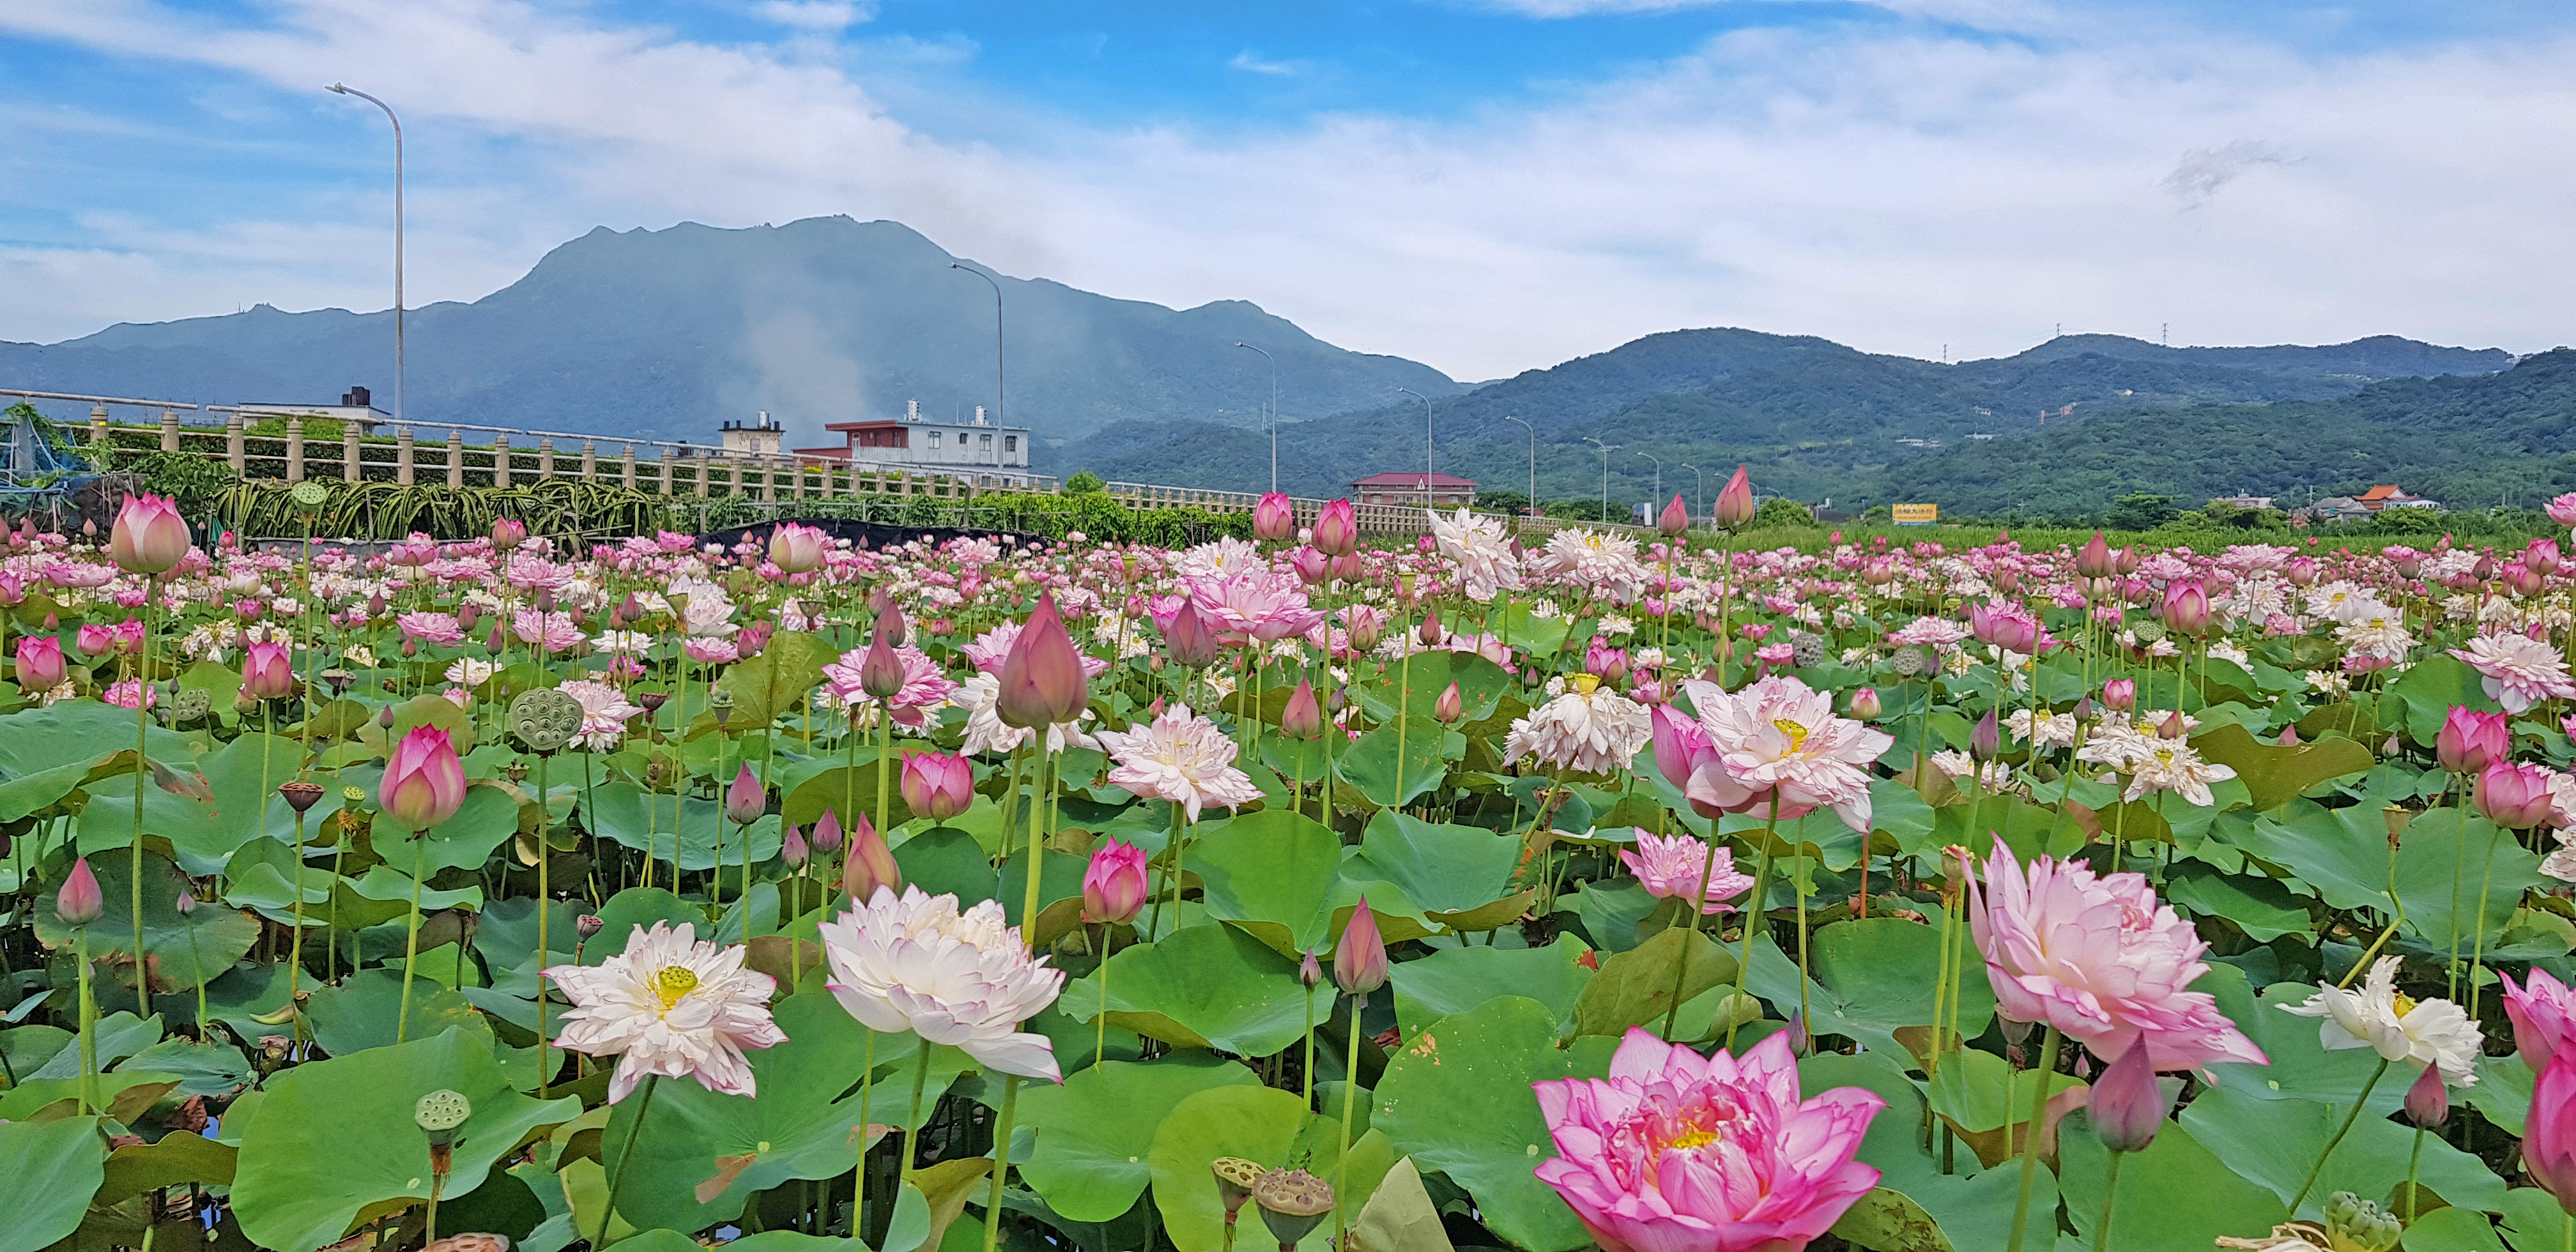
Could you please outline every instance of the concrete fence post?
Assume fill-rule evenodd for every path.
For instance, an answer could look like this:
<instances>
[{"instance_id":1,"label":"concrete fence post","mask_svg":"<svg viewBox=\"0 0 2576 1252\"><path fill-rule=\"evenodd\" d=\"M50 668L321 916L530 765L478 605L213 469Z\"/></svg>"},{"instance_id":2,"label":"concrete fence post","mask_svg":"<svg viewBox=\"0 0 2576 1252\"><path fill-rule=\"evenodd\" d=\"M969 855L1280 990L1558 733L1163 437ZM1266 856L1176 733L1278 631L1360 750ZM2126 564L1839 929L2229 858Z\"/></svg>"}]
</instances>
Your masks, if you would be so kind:
<instances>
[{"instance_id":1,"label":"concrete fence post","mask_svg":"<svg viewBox=\"0 0 2576 1252\"><path fill-rule=\"evenodd\" d=\"M303 482L305 474L305 446L303 425L300 418L291 416L286 419L285 430L286 456L286 481L293 483Z\"/></svg>"},{"instance_id":2,"label":"concrete fence post","mask_svg":"<svg viewBox=\"0 0 2576 1252\"><path fill-rule=\"evenodd\" d=\"M247 477L247 463L244 433L244 419L238 412L229 417L226 424L227 460L236 476Z\"/></svg>"},{"instance_id":3,"label":"concrete fence post","mask_svg":"<svg viewBox=\"0 0 2576 1252\"><path fill-rule=\"evenodd\" d=\"M161 429L160 450L164 452L177 452L179 448L179 438L180 424L177 413L171 409L164 409L161 416Z\"/></svg>"},{"instance_id":4,"label":"concrete fence post","mask_svg":"<svg viewBox=\"0 0 2576 1252\"><path fill-rule=\"evenodd\" d=\"M414 485L415 480L415 458L416 448L414 431L409 427L399 428L397 439L397 483L404 486Z\"/></svg>"},{"instance_id":5,"label":"concrete fence post","mask_svg":"<svg viewBox=\"0 0 2576 1252\"><path fill-rule=\"evenodd\" d=\"M511 485L511 449L507 434L495 434L492 444L493 468L493 486L505 488Z\"/></svg>"},{"instance_id":6,"label":"concrete fence post","mask_svg":"<svg viewBox=\"0 0 2576 1252\"><path fill-rule=\"evenodd\" d=\"M447 444L447 477L449 487L460 487L464 486L464 448L461 430L452 429Z\"/></svg>"}]
</instances>

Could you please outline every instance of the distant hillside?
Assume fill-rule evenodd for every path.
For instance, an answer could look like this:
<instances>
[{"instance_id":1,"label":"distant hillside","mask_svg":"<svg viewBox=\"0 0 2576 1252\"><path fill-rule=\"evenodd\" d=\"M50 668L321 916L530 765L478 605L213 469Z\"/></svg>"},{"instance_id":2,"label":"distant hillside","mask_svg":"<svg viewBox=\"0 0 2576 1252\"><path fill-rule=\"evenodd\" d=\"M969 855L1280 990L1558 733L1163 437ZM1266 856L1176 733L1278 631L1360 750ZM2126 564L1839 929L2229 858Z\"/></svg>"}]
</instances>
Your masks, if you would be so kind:
<instances>
[{"instance_id":1,"label":"distant hillside","mask_svg":"<svg viewBox=\"0 0 2576 1252\"><path fill-rule=\"evenodd\" d=\"M2483 374L2511 363L2504 351L2449 348L2385 337L2323 347L2170 348L2114 336L2066 337L2009 357L1950 364L1866 353L1824 340L1727 328L1666 332L1433 403L1438 468L1512 491L1526 488L1534 433L1541 497L1594 497L1604 489L1601 444L1609 444L1608 491L1614 503L1642 499L1654 489L1655 465L1640 452L1662 458L1664 492L1714 491L1717 477L1740 462L1752 464L1763 489L1809 499L1924 498L1927 452L2085 428L2110 416L2184 412L2198 405L2329 401L2388 377L2414 374ZM1326 493L1368 472L1419 467L1424 459L1423 406L1410 400L1285 427L1281 437L1281 482L1302 493ZM1186 439L1158 438L1151 427L1111 426L1063 453L1105 475L1244 489L1267 484L1267 445L1242 432L1198 431Z\"/></svg>"},{"instance_id":2,"label":"distant hillside","mask_svg":"<svg viewBox=\"0 0 2576 1252\"><path fill-rule=\"evenodd\" d=\"M443 420L708 441L721 421L768 410L800 440L819 439L823 422L899 414L908 399L943 417L994 403L993 288L951 268L952 255L901 223L831 217L733 231L686 223L660 231L599 229L554 249L518 283L470 304L439 303L409 314L407 417L426 426ZM1276 358L1284 413L1311 416L1374 403L1396 385L1444 397L1462 387L1427 365L1336 348L1245 301L1220 301L1185 310L1098 295L1042 279L1004 278L1009 420L1033 427L1041 450L1117 421L1213 420L1255 425L1270 396L1269 363L1235 342L1258 343ZM242 314L145 325L125 324L56 345L0 343L0 386L205 402L326 401L359 382L389 407L393 394L391 312L283 312L264 305Z\"/></svg>"}]
</instances>

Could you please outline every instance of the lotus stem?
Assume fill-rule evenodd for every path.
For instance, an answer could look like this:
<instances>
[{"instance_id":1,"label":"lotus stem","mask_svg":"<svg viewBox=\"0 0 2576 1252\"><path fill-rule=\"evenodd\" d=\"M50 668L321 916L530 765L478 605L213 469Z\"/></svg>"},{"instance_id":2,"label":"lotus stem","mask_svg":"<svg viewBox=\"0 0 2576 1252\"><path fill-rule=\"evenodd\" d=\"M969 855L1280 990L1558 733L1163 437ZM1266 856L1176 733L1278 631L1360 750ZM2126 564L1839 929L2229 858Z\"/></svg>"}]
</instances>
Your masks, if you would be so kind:
<instances>
[{"instance_id":1,"label":"lotus stem","mask_svg":"<svg viewBox=\"0 0 2576 1252\"><path fill-rule=\"evenodd\" d=\"M135 817L130 852L130 900L138 1018L150 1019L150 967L144 943L143 910L144 803L147 792L147 742L153 608L147 575L147 594L141 609L142 634L137 653L135 688L137 734L134 776Z\"/></svg>"},{"instance_id":2,"label":"lotus stem","mask_svg":"<svg viewBox=\"0 0 2576 1252\"><path fill-rule=\"evenodd\" d=\"M929 1041L916 1035L917 1058L901 1162L901 1182L910 1185L916 1173L915 1161L922 1118L921 1107L929 1066L931 1045Z\"/></svg>"},{"instance_id":3,"label":"lotus stem","mask_svg":"<svg viewBox=\"0 0 2576 1252\"><path fill-rule=\"evenodd\" d=\"M1770 818L1747 903L1738 973L1739 989L1749 981L1752 944L1757 928L1763 923L1768 874L1773 858L1773 848L1778 812L1778 802L1775 790ZM1725 1046L1732 1053L1741 1015L1731 1013ZM1712 840L1717 835L1713 827Z\"/></svg>"},{"instance_id":4,"label":"lotus stem","mask_svg":"<svg viewBox=\"0 0 2576 1252\"><path fill-rule=\"evenodd\" d=\"M2289 1206L2289 1215L2294 1219L2304 1199L2315 1186L2332 1153L2352 1127L2365 1107L2370 1094L2391 1063L2383 1057L2362 1088L2353 1107L2320 1154L2317 1161Z\"/></svg>"},{"instance_id":5,"label":"lotus stem","mask_svg":"<svg viewBox=\"0 0 2576 1252\"><path fill-rule=\"evenodd\" d=\"M1348 1206L1342 1202L1351 1142L1350 1128L1354 1115L1358 1080L1357 1071L1366 995L1353 995L1351 1001L1345 1083L1345 1095L1339 1134L1339 1154L1336 1161L1334 1187L1337 1237L1335 1246L1348 1247Z\"/></svg>"},{"instance_id":6,"label":"lotus stem","mask_svg":"<svg viewBox=\"0 0 2576 1252\"><path fill-rule=\"evenodd\" d=\"M2108 1249L2118 1176L2125 1153L2114 1149L2110 1154L2106 1172L2104 1196L2093 1244L2094 1252L2104 1252Z\"/></svg>"},{"instance_id":7,"label":"lotus stem","mask_svg":"<svg viewBox=\"0 0 2576 1252\"><path fill-rule=\"evenodd\" d=\"M550 909L548 827L550 811L549 765L552 752L540 752L538 759L538 827L536 832L537 908L536 989L536 1014L539 1061L537 1072L539 1080L538 1094L542 1099L551 1083L553 1072L549 1066L550 1046L547 1034L547 998L544 971L548 957L548 916ZM460 938L460 959L464 941Z\"/></svg>"},{"instance_id":8,"label":"lotus stem","mask_svg":"<svg viewBox=\"0 0 2576 1252\"><path fill-rule=\"evenodd\" d=\"M2046 1027L2042 1048L2030 1069L2035 1078L2035 1091L2024 1136L2019 1191L2007 1252L2021 1252L2029 1219L2038 1165L2038 1145L2043 1127L2051 1077L2061 1037L2059 1029L2053 1022Z\"/></svg>"},{"instance_id":9,"label":"lotus stem","mask_svg":"<svg viewBox=\"0 0 2576 1252\"><path fill-rule=\"evenodd\" d=\"M85 1115L100 1112L96 1033L97 1011L87 937L87 925L76 928L76 957L78 962L79 1014L79 1057L81 1065L79 1092L82 1111Z\"/></svg>"},{"instance_id":10,"label":"lotus stem","mask_svg":"<svg viewBox=\"0 0 2576 1252\"><path fill-rule=\"evenodd\" d=\"M411 992L417 962L419 933L422 921L420 898L426 858L427 835L425 830L413 832L416 841L409 907L405 962L397 1032L397 1043L406 1041Z\"/></svg>"},{"instance_id":11,"label":"lotus stem","mask_svg":"<svg viewBox=\"0 0 2576 1252\"><path fill-rule=\"evenodd\" d=\"M995 1158L987 1208L983 1252L995 1252L1001 1216L1007 1174L1009 1170L1016 1095L1021 1083L1021 1076L1014 1074L1006 1077L1002 1100L995 1125Z\"/></svg>"},{"instance_id":12,"label":"lotus stem","mask_svg":"<svg viewBox=\"0 0 2576 1252\"><path fill-rule=\"evenodd\" d=\"M613 1242L608 1237L633 1151L640 1137L641 1128L661 1075L648 1074L644 1080L629 1133L608 1180L608 1195L598 1230L592 1242L594 1248L605 1248Z\"/></svg>"}]
</instances>

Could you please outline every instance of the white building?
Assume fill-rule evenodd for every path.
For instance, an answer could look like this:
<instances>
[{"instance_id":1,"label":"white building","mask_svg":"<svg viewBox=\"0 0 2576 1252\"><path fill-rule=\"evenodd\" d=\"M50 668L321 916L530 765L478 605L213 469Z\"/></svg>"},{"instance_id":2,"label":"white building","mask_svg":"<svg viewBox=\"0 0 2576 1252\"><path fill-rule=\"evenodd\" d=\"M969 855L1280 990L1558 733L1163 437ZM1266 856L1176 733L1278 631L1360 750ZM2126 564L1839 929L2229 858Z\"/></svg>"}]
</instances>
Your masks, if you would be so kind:
<instances>
[{"instance_id":1,"label":"white building","mask_svg":"<svg viewBox=\"0 0 2576 1252\"><path fill-rule=\"evenodd\" d=\"M923 419L917 401L910 401L904 418L826 424L825 430L845 435L844 446L795 449L796 456L810 460L824 460L851 467L964 472L980 467L990 470L1024 469L1030 464L1029 428L991 425L980 405L970 423L941 423Z\"/></svg>"},{"instance_id":2,"label":"white building","mask_svg":"<svg viewBox=\"0 0 2576 1252\"><path fill-rule=\"evenodd\" d=\"M254 423L266 418L290 418L310 421L317 418L357 424L362 433L372 434L377 425L391 422L391 414L372 406L370 390L363 386L353 386L336 405L328 405L244 402L235 407L245 424Z\"/></svg>"}]
</instances>

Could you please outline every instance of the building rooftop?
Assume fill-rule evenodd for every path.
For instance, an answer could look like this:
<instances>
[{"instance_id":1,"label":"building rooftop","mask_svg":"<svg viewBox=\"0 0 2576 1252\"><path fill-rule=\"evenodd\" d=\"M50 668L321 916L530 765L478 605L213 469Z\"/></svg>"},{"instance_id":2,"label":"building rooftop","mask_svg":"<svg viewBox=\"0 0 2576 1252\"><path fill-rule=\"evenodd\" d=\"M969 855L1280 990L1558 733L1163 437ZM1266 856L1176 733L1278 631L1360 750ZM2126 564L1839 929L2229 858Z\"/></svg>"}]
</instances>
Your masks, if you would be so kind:
<instances>
[{"instance_id":1,"label":"building rooftop","mask_svg":"<svg viewBox=\"0 0 2576 1252\"><path fill-rule=\"evenodd\" d=\"M1425 473L1417 472L1386 472L1355 480L1351 484L1356 487L1407 487L1418 490L1424 486ZM1430 475L1430 485L1436 488L1475 487L1476 481L1435 472Z\"/></svg>"}]
</instances>

